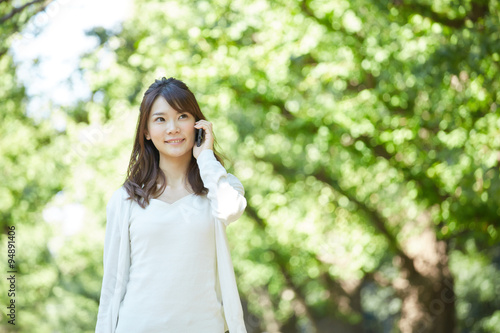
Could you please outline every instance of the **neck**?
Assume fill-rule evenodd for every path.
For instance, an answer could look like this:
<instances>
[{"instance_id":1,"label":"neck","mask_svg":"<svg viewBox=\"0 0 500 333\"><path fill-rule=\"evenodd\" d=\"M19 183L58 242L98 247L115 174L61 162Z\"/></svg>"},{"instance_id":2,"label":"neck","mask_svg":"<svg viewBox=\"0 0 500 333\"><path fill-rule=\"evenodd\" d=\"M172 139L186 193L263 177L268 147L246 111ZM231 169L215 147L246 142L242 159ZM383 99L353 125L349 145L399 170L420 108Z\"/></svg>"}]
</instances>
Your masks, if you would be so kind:
<instances>
[{"instance_id":1,"label":"neck","mask_svg":"<svg viewBox=\"0 0 500 333\"><path fill-rule=\"evenodd\" d=\"M191 156L171 158L166 157L160 154L160 169L164 172L166 179L167 186L173 189L178 189L186 187L187 183L187 172L189 164L191 160Z\"/></svg>"}]
</instances>

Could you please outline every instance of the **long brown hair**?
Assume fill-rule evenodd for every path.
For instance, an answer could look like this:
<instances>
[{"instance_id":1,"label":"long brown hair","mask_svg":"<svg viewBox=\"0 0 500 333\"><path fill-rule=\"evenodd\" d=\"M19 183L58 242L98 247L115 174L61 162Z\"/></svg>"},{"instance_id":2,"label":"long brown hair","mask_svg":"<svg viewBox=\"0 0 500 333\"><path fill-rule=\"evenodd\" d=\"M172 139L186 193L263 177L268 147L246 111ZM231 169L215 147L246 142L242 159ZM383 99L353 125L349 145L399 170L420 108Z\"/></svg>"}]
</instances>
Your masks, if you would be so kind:
<instances>
[{"instance_id":1,"label":"long brown hair","mask_svg":"<svg viewBox=\"0 0 500 333\"><path fill-rule=\"evenodd\" d=\"M187 112L193 115L196 121L206 119L202 112L194 95L189 89L186 84L179 80L172 78L167 79L164 77L160 80L156 80L148 89L145 93L141 103L135 139L131 156L128 168L126 180L123 185L129 195L129 199L136 201L143 208L149 205L151 197L155 198L161 194L166 187L166 178L164 173L159 166L159 152L151 140L145 140L145 134L152 105L156 99L160 96L164 98L172 108L179 112ZM204 186L200 174L196 159L192 154L190 163L188 167L186 176L195 194L200 195L206 194L208 190ZM223 163L221 158L214 148L214 153L216 158L219 162ZM156 184L161 184L160 188Z\"/></svg>"}]
</instances>

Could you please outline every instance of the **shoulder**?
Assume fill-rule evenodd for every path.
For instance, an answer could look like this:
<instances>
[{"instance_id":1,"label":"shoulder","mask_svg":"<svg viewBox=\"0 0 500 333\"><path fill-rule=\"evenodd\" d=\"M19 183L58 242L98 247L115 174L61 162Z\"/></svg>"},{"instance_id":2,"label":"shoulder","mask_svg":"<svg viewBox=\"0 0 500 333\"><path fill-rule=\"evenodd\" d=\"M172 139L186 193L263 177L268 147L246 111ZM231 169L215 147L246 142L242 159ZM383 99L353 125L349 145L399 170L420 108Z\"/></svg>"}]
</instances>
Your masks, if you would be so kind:
<instances>
[{"instance_id":1,"label":"shoulder","mask_svg":"<svg viewBox=\"0 0 500 333\"><path fill-rule=\"evenodd\" d=\"M121 186L121 187L115 190L108 201L108 205L107 203L108 208L121 206L127 199L129 196L124 186Z\"/></svg>"},{"instance_id":2,"label":"shoulder","mask_svg":"<svg viewBox=\"0 0 500 333\"><path fill-rule=\"evenodd\" d=\"M129 196L125 188L123 186L115 190L108 201L106 208L107 218L107 227L117 231L118 233L121 228L123 230L122 226L125 226L129 220L131 211L131 202L132 201L128 200Z\"/></svg>"}]
</instances>

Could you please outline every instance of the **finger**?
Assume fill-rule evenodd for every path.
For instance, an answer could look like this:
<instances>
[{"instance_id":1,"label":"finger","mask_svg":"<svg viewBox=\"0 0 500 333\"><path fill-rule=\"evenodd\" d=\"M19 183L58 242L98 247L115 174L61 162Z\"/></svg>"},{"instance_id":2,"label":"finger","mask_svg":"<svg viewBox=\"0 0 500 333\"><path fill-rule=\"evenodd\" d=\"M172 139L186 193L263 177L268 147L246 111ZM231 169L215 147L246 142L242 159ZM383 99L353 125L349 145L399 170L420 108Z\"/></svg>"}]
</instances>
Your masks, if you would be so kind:
<instances>
[{"instance_id":1,"label":"finger","mask_svg":"<svg viewBox=\"0 0 500 333\"><path fill-rule=\"evenodd\" d=\"M209 122L204 120L200 120L200 121L195 122L195 126L210 126L213 125Z\"/></svg>"},{"instance_id":2,"label":"finger","mask_svg":"<svg viewBox=\"0 0 500 333\"><path fill-rule=\"evenodd\" d=\"M208 122L203 122L205 123L198 123L193 126L196 128L202 128L207 132L212 132L212 124Z\"/></svg>"}]
</instances>

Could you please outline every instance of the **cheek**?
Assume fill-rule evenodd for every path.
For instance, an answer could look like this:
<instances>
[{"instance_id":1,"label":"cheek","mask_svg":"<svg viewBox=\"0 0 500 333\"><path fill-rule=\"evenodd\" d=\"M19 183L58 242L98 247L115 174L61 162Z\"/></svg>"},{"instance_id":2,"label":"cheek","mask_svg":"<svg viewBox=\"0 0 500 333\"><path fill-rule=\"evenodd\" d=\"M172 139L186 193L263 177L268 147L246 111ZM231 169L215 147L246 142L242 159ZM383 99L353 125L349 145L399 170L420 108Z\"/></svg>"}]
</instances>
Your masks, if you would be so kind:
<instances>
[{"instance_id":1,"label":"cheek","mask_svg":"<svg viewBox=\"0 0 500 333\"><path fill-rule=\"evenodd\" d=\"M158 126L152 125L150 125L148 131L149 129L149 133L152 138L153 138L158 135L159 131L160 133Z\"/></svg>"},{"instance_id":2,"label":"cheek","mask_svg":"<svg viewBox=\"0 0 500 333\"><path fill-rule=\"evenodd\" d=\"M192 136L194 140L195 131L194 124L194 123L190 124L187 124L184 126L183 127L184 132L189 136Z\"/></svg>"}]
</instances>

